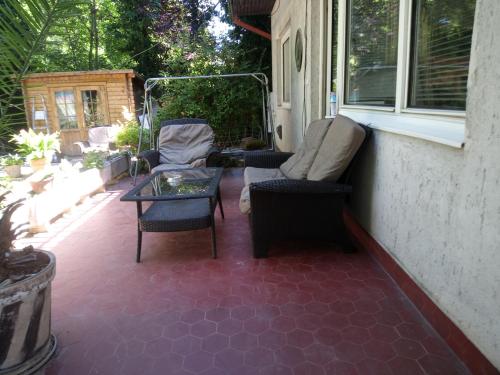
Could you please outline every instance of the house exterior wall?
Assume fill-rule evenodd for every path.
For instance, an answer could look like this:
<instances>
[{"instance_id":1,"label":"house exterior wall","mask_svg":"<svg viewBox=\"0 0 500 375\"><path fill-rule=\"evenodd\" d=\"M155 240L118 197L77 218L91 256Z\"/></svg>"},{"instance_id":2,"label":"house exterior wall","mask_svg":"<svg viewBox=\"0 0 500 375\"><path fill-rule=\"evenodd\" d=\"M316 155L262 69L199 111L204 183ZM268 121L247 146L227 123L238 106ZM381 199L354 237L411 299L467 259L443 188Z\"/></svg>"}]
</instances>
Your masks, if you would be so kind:
<instances>
[{"instance_id":1,"label":"house exterior wall","mask_svg":"<svg viewBox=\"0 0 500 375\"><path fill-rule=\"evenodd\" d=\"M500 3L496 0L477 0L468 89L465 147L459 149L420 139L375 129L372 142L363 156L353 177L352 211L360 223L394 258L441 309L445 312L496 367L500 369L500 250L500 121L500 47ZM294 149L299 141L300 116L293 112L285 130L294 142L286 142L286 149ZM283 14L293 14L291 24L295 25L294 17L303 21L297 9L299 1L281 2L281 10L273 16L275 28ZM303 87L297 76L293 76L293 90L302 91ZM273 27L273 42L278 30ZM319 38L318 34L313 34L312 38Z\"/></svg>"},{"instance_id":2,"label":"house exterior wall","mask_svg":"<svg viewBox=\"0 0 500 375\"><path fill-rule=\"evenodd\" d=\"M272 19L272 34L273 88L277 104L274 109L275 117L275 128L281 125L283 130L281 139L276 135L276 142L279 149L283 151L292 151L301 143L305 129L311 121L322 117L324 110L324 83L321 79L324 70L322 66L326 57L323 46L325 14L322 6L316 6L324 3L324 0L305 1L301 0L275 2ZM289 31L291 54L291 99L289 107L281 104L281 48L282 38ZM298 29L302 30L304 50L301 70L297 72L294 55L296 34Z\"/></svg>"},{"instance_id":3,"label":"house exterior wall","mask_svg":"<svg viewBox=\"0 0 500 375\"><path fill-rule=\"evenodd\" d=\"M54 91L66 88L75 90L76 97L79 89L98 89L102 96L104 114L106 124L123 124L135 118L137 104L134 93L133 80L134 75L133 71L119 72L110 71L105 73L81 72L35 74L29 75L23 82L23 90L25 98L26 115L29 125L32 126L32 98L35 97L35 110L43 110L41 96L43 96L47 110L49 124L51 132L61 131L62 153L69 155L76 155L80 150L72 144L75 142L87 140L87 131L83 123L83 112L77 110L79 128L60 130L57 115ZM37 122L37 126L43 123Z\"/></svg>"}]
</instances>

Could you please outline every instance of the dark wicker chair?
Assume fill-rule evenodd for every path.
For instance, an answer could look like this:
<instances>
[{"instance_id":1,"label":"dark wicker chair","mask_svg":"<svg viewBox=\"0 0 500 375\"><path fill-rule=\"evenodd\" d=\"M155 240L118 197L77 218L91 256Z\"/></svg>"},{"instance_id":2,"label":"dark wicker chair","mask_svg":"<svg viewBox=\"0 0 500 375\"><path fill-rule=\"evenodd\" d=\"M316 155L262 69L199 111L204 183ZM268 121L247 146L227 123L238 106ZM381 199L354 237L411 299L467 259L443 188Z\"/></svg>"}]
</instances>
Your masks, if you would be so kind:
<instances>
[{"instance_id":1,"label":"dark wicker chair","mask_svg":"<svg viewBox=\"0 0 500 375\"><path fill-rule=\"evenodd\" d=\"M346 199L352 189L349 183L353 167L370 138L372 129L360 124L365 129L366 135L362 145L346 170L336 183L316 181L283 179L259 182L250 184L250 191L251 211L250 216L253 244L254 257L258 258L267 257L269 245L276 240L295 239L309 239L327 241L337 243L346 251L354 251L353 246L346 231L343 219L343 211ZM275 152L253 152L245 155L245 166L261 168L277 168L290 157L293 153Z\"/></svg>"},{"instance_id":2,"label":"dark wicker chair","mask_svg":"<svg viewBox=\"0 0 500 375\"><path fill-rule=\"evenodd\" d=\"M160 164L160 153L157 146L157 150L149 150L139 153L138 158L139 160L143 160L146 164L150 172L154 168ZM166 120L161 122L160 129L166 126L174 125L193 124L197 124L204 125L208 124L207 120L203 119L193 118L182 118L180 119ZM209 152L206 158L206 167L216 167L220 158L220 150L214 146Z\"/></svg>"}]
</instances>

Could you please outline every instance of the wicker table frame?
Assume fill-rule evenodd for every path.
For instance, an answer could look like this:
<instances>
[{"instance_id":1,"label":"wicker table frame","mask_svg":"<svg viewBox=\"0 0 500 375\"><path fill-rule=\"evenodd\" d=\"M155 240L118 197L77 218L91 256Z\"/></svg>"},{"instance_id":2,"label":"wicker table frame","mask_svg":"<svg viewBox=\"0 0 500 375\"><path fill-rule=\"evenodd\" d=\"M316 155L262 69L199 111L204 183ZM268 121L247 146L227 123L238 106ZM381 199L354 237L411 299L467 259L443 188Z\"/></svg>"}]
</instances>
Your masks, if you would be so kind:
<instances>
[{"instance_id":1,"label":"wicker table frame","mask_svg":"<svg viewBox=\"0 0 500 375\"><path fill-rule=\"evenodd\" d=\"M137 246L136 262L140 263L142 246L142 232L172 232L202 229L211 227L212 253L212 258L217 258L216 236L215 229L215 210L218 203L222 218L224 219L224 214L220 190L219 186L223 170L222 168L209 168L215 170L215 173L211 180L207 191L202 193L170 195L140 195L140 191L147 185L157 176L164 172L158 172L151 175L122 197L120 201L135 201L137 209L137 231L138 235ZM153 202L146 210L143 210L142 202Z\"/></svg>"}]
</instances>

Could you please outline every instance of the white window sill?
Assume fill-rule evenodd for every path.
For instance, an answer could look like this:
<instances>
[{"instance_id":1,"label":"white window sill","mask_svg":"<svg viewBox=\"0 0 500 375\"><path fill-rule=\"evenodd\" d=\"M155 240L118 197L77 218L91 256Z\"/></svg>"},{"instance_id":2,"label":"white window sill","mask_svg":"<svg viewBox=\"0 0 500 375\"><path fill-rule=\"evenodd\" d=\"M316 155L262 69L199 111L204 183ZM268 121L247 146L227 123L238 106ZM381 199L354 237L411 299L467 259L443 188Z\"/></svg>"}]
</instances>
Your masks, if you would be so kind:
<instances>
[{"instance_id":1,"label":"white window sill","mask_svg":"<svg viewBox=\"0 0 500 375\"><path fill-rule=\"evenodd\" d=\"M371 128L430 141L442 144L456 148L463 148L465 137L465 118L457 117L448 117L432 115L420 115L416 113L402 113L400 114L377 111L346 108L341 108L339 113L356 121L370 126ZM333 116L327 116L328 119Z\"/></svg>"}]
</instances>

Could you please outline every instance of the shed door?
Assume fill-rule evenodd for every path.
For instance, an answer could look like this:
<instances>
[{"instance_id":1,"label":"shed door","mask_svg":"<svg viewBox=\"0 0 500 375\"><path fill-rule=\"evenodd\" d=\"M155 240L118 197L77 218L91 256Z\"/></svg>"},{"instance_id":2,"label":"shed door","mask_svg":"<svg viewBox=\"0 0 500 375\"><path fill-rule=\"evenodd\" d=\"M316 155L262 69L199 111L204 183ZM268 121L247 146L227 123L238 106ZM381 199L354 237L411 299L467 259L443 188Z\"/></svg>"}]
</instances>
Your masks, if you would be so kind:
<instances>
[{"instance_id":1,"label":"shed door","mask_svg":"<svg viewBox=\"0 0 500 375\"><path fill-rule=\"evenodd\" d=\"M107 110L107 103L104 86L78 86L76 87L69 87L53 88L53 95L57 117L57 121L61 136L61 150L63 154L72 155L78 154L79 150L73 143L88 140L88 127L91 127L109 124L109 118Z\"/></svg>"}]
</instances>

